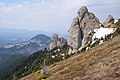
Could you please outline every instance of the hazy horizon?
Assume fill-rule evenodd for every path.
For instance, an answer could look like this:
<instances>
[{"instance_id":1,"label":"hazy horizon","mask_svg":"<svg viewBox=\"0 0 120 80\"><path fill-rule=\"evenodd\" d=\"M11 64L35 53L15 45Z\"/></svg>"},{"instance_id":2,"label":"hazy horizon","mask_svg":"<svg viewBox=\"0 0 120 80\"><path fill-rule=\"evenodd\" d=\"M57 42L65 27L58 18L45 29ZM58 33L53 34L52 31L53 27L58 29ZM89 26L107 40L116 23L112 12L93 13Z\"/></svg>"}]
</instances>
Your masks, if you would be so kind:
<instances>
[{"instance_id":1,"label":"hazy horizon","mask_svg":"<svg viewBox=\"0 0 120 80\"><path fill-rule=\"evenodd\" d=\"M49 36L50 38L53 33L51 32L45 32L38 30L32 30L20 29L16 29L4 28L0 28L0 46L2 46L9 43L14 44L22 42L29 40L39 34L43 34ZM67 38L67 34L57 33L59 32L55 33L58 34L60 36L65 38L66 40Z\"/></svg>"}]
</instances>

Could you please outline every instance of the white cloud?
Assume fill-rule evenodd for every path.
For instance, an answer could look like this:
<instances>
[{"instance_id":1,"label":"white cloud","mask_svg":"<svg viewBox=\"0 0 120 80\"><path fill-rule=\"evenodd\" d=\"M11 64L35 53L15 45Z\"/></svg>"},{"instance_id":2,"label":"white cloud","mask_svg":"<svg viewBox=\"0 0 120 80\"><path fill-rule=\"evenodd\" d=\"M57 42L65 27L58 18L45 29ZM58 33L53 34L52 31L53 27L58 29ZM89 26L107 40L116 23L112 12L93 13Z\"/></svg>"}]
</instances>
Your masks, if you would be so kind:
<instances>
[{"instance_id":1,"label":"white cloud","mask_svg":"<svg viewBox=\"0 0 120 80\"><path fill-rule=\"evenodd\" d=\"M53 32L67 33L67 31L69 27L74 16L76 16L76 14L79 8L84 5L87 5L90 11L94 12L99 18L103 19L104 16L104 19L106 15L109 15L106 13L112 13L114 17L119 17L118 13L120 12L119 9L113 9L120 7L120 6L112 6L108 4L110 4L115 5L119 3L119 0L115 0L112 4L109 0L100 1L92 0L87 1L89 0L44 0L42 1L36 0L32 1L25 1L21 3L17 4L6 4L3 2L0 3L0 27L14 28L21 29L34 29L49 32ZM110 9L108 7L112 8L112 10L108 10ZM103 4L104 4L104 6L99 6ZM107 5L106 7L105 5L106 3Z\"/></svg>"}]
</instances>

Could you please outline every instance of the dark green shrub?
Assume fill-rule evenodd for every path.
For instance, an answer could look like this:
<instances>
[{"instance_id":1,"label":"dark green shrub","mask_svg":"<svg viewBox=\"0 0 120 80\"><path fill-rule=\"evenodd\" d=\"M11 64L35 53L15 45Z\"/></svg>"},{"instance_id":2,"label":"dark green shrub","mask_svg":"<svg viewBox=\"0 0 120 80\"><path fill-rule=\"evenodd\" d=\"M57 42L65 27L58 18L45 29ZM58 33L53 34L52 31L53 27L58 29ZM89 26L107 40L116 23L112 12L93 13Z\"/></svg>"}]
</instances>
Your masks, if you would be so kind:
<instances>
[{"instance_id":1,"label":"dark green shrub","mask_svg":"<svg viewBox=\"0 0 120 80\"><path fill-rule=\"evenodd\" d=\"M42 75L37 79L40 80L45 79L49 76L44 74Z\"/></svg>"},{"instance_id":2,"label":"dark green shrub","mask_svg":"<svg viewBox=\"0 0 120 80\"><path fill-rule=\"evenodd\" d=\"M86 50L86 46L84 49L83 47L80 51L80 52L84 52Z\"/></svg>"},{"instance_id":3,"label":"dark green shrub","mask_svg":"<svg viewBox=\"0 0 120 80\"><path fill-rule=\"evenodd\" d=\"M114 37L120 35L120 27L118 27L114 33L111 35Z\"/></svg>"}]
</instances>

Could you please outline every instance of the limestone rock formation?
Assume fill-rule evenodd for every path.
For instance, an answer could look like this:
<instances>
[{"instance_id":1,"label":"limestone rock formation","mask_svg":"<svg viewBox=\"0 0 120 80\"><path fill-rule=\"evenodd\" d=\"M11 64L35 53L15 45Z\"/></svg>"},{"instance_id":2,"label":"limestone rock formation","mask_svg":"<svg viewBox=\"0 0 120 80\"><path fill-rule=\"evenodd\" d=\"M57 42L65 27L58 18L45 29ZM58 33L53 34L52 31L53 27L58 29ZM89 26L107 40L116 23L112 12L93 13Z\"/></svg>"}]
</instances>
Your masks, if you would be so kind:
<instances>
[{"instance_id":1,"label":"limestone rock formation","mask_svg":"<svg viewBox=\"0 0 120 80\"><path fill-rule=\"evenodd\" d=\"M103 24L104 27L107 28L113 28L117 25L113 24L117 22L116 19L114 19L112 15L108 15L105 22Z\"/></svg>"},{"instance_id":2,"label":"limestone rock formation","mask_svg":"<svg viewBox=\"0 0 120 80\"><path fill-rule=\"evenodd\" d=\"M79 21L78 17L77 17L73 19L73 22L68 32L69 32L68 37L68 45L75 51L80 47L81 47L82 40L81 37L82 39L81 34L82 36L81 30L79 25Z\"/></svg>"},{"instance_id":3,"label":"limestone rock formation","mask_svg":"<svg viewBox=\"0 0 120 80\"><path fill-rule=\"evenodd\" d=\"M68 45L70 46L70 50L69 50L71 54L71 51L76 52L77 52L77 50L81 47L86 47L87 43L88 44L92 37L92 33L94 29L100 28L100 24L99 19L92 13L87 11L89 10L84 6L79 9L77 17L74 18L72 22L71 26L68 32Z\"/></svg>"},{"instance_id":4,"label":"limestone rock formation","mask_svg":"<svg viewBox=\"0 0 120 80\"><path fill-rule=\"evenodd\" d=\"M63 37L59 37L59 35L55 34L53 34L51 38L51 42L49 46L50 51L51 50L56 47L59 47L60 45L60 47L66 44L67 42Z\"/></svg>"},{"instance_id":5,"label":"limestone rock formation","mask_svg":"<svg viewBox=\"0 0 120 80\"><path fill-rule=\"evenodd\" d=\"M79 22L81 22L84 17L85 14L89 12L88 11L87 7L84 6L80 8L78 12Z\"/></svg>"}]
</instances>

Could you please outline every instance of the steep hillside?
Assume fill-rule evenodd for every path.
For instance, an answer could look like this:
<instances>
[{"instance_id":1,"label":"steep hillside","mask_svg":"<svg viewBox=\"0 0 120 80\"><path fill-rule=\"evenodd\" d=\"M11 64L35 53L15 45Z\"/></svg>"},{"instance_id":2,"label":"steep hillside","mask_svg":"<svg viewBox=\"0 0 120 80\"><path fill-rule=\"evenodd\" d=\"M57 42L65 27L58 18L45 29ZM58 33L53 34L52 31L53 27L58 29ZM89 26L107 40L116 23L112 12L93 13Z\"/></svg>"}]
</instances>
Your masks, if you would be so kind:
<instances>
[{"instance_id":1,"label":"steep hillside","mask_svg":"<svg viewBox=\"0 0 120 80\"><path fill-rule=\"evenodd\" d=\"M6 54L0 54L0 73L4 73L4 72L9 70L11 68L19 63L26 58L28 57L22 55L18 55Z\"/></svg>"},{"instance_id":2,"label":"steep hillside","mask_svg":"<svg viewBox=\"0 0 120 80\"><path fill-rule=\"evenodd\" d=\"M0 80L1 80L4 75L6 76L4 77L8 76L10 75L6 75L13 69L15 69L16 66L19 66L17 65L22 63L21 62L31 54L32 54L43 49L49 45L50 41L50 37L47 36L42 34L38 34L40 35L37 35L31 39L32 40L22 42L18 44L7 44L1 47L0 48Z\"/></svg>"},{"instance_id":3,"label":"steep hillside","mask_svg":"<svg viewBox=\"0 0 120 80\"><path fill-rule=\"evenodd\" d=\"M47 71L48 75L46 75L47 79L45 80L120 80L120 36L118 36L102 44L95 47L90 50L85 52L79 53L73 56L68 59L57 63L47 68ZM42 80L40 79L44 76L40 73L42 71L38 71L38 72L31 74L19 80Z\"/></svg>"},{"instance_id":4,"label":"steep hillside","mask_svg":"<svg viewBox=\"0 0 120 80\"><path fill-rule=\"evenodd\" d=\"M27 58L25 59L20 63L16 65L17 66L11 68L11 69L6 72L2 74L0 74L0 80L10 80L14 79L15 76L15 80L16 80L27 75L37 71L38 70L40 70L42 65L44 65L44 64L48 66L52 65L53 63L61 61L69 57L69 55L67 55L68 50L68 46L66 45L65 45L61 47L56 47L50 51L49 51L45 48L46 49L42 51L42 50L35 53L31 55ZM45 64L44 62L45 60Z\"/></svg>"}]
</instances>

